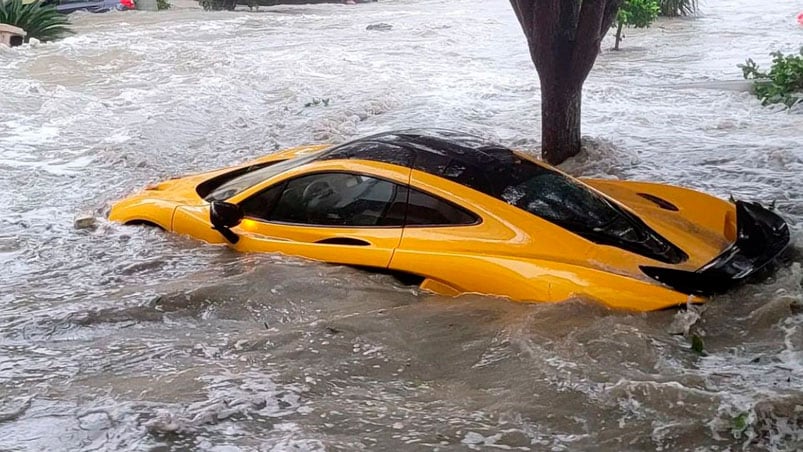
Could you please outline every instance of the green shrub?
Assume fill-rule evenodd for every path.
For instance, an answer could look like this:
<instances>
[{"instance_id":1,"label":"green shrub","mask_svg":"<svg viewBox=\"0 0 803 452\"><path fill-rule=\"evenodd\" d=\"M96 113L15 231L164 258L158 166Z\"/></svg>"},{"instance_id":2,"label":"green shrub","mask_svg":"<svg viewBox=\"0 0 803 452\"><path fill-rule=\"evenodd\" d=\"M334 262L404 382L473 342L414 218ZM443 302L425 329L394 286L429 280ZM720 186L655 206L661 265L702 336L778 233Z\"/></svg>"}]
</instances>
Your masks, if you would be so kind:
<instances>
[{"instance_id":1,"label":"green shrub","mask_svg":"<svg viewBox=\"0 0 803 452\"><path fill-rule=\"evenodd\" d=\"M31 38L35 38L41 41L49 41L61 38L71 33L68 27L69 21L66 16L58 13L53 5L43 5L38 1L25 5L19 0L0 0L0 23L9 24L21 28L27 32L26 41Z\"/></svg>"},{"instance_id":2,"label":"green shrub","mask_svg":"<svg viewBox=\"0 0 803 452\"><path fill-rule=\"evenodd\" d=\"M617 29L615 37L615 50L619 50L619 44L623 37L622 32L624 27L647 28L657 18L659 11L659 7L658 0L625 0L620 7L614 25Z\"/></svg>"},{"instance_id":3,"label":"green shrub","mask_svg":"<svg viewBox=\"0 0 803 452\"><path fill-rule=\"evenodd\" d=\"M753 86L756 96L761 99L762 105L777 103L782 103L789 107L803 100L803 47L798 54L785 55L778 51L771 53L773 60L769 73L760 71L758 65L751 59L747 59L745 64L737 66L742 69L744 79L755 80Z\"/></svg>"},{"instance_id":4,"label":"green shrub","mask_svg":"<svg viewBox=\"0 0 803 452\"><path fill-rule=\"evenodd\" d=\"M698 4L697 0L659 0L660 14L662 16L671 17L686 16L695 14L698 9Z\"/></svg>"},{"instance_id":5,"label":"green shrub","mask_svg":"<svg viewBox=\"0 0 803 452\"><path fill-rule=\"evenodd\" d=\"M171 2L170 4L168 0L157 0L157 9L160 10L166 10L171 8L172 7Z\"/></svg>"}]
</instances>

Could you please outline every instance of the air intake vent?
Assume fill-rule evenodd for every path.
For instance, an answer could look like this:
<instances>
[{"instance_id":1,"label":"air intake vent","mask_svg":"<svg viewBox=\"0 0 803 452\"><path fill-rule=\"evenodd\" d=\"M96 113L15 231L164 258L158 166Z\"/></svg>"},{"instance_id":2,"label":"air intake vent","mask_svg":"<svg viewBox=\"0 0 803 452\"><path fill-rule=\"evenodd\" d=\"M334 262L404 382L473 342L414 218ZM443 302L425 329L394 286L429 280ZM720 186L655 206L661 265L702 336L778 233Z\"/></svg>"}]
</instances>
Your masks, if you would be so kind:
<instances>
[{"instance_id":1,"label":"air intake vent","mask_svg":"<svg viewBox=\"0 0 803 452\"><path fill-rule=\"evenodd\" d=\"M679 208L670 202L663 199L657 196L645 193L638 193L638 195L654 203L663 209L676 212L679 211Z\"/></svg>"}]
</instances>

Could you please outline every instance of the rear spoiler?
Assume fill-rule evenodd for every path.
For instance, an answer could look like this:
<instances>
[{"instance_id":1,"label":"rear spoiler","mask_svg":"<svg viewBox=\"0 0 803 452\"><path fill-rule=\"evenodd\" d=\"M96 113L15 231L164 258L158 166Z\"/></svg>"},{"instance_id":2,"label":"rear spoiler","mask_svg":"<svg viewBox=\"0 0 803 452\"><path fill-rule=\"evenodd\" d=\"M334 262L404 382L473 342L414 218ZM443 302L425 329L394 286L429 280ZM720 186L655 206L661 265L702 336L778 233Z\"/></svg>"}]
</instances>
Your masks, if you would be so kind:
<instances>
[{"instance_id":1,"label":"rear spoiler","mask_svg":"<svg viewBox=\"0 0 803 452\"><path fill-rule=\"evenodd\" d=\"M790 244L790 232L787 224L780 216L756 203L736 201L737 236L735 242L714 259L694 272L661 267L641 266L640 269L648 276L678 291L689 294L708 295L724 292L757 272L775 259Z\"/></svg>"}]
</instances>

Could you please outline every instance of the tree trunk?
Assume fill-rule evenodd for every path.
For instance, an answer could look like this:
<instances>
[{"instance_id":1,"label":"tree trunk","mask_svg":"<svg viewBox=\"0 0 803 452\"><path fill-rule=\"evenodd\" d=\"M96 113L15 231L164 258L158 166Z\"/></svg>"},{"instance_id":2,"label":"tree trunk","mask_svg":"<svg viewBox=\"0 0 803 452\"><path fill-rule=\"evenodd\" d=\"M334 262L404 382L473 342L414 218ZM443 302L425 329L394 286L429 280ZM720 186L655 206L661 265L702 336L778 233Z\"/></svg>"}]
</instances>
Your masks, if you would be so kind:
<instances>
[{"instance_id":1,"label":"tree trunk","mask_svg":"<svg viewBox=\"0 0 803 452\"><path fill-rule=\"evenodd\" d=\"M526 36L531 57L539 75L542 95L542 158L552 164L557 164L579 152L581 143L580 115L582 86L595 61L600 49L601 41L614 21L618 10L623 0L509 0Z\"/></svg>"},{"instance_id":2,"label":"tree trunk","mask_svg":"<svg viewBox=\"0 0 803 452\"><path fill-rule=\"evenodd\" d=\"M617 26L617 29L615 37L615 43L614 50L619 50L619 46L621 39L622 41L623 22L620 21Z\"/></svg>"},{"instance_id":3,"label":"tree trunk","mask_svg":"<svg viewBox=\"0 0 803 452\"><path fill-rule=\"evenodd\" d=\"M581 148L581 112L582 84L573 84L564 79L551 84L541 83L542 113L541 117L542 125L542 158L549 163L557 164L577 154Z\"/></svg>"}]
</instances>

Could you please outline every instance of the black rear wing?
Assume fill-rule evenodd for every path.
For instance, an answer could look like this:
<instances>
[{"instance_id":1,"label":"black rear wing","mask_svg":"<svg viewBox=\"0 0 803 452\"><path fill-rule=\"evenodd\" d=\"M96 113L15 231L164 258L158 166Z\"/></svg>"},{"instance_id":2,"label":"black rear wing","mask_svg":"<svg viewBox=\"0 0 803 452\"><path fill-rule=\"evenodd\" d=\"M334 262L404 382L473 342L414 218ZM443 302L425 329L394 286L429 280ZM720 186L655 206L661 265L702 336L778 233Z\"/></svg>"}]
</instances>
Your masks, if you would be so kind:
<instances>
[{"instance_id":1,"label":"black rear wing","mask_svg":"<svg viewBox=\"0 0 803 452\"><path fill-rule=\"evenodd\" d=\"M741 282L775 260L790 243L790 235L788 225L780 216L756 203L736 201L737 236L735 242L710 262L694 272L661 267L641 266L641 270L650 277L678 291L689 294L708 295L724 292Z\"/></svg>"}]
</instances>

